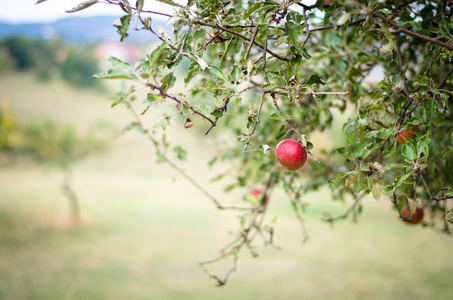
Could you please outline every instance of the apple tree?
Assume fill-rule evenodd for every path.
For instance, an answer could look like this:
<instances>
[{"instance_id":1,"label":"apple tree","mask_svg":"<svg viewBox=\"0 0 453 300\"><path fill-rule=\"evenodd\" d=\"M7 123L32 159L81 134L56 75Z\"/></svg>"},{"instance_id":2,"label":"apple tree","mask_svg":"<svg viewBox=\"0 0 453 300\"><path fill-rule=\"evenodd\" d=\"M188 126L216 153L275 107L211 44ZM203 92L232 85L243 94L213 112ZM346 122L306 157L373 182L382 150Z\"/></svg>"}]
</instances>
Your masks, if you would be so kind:
<instances>
[{"instance_id":1,"label":"apple tree","mask_svg":"<svg viewBox=\"0 0 453 300\"><path fill-rule=\"evenodd\" d=\"M418 210L424 210L423 225L451 235L453 187L453 116L452 111L453 1L397 0L336 1L270 0L191 0L187 1L156 0L172 7L174 12L169 14L154 10L150 0L87 0L67 12L72 13L97 5L116 5L121 16L114 24L121 41L125 41L132 30L143 30L156 37L159 42L155 49L137 62L126 62L111 56L112 69L94 76L103 79L121 79L128 83L116 95L112 107L121 104L131 111L134 119L127 129L138 129L154 144L159 162L165 162L194 184L220 209L237 209L240 213L240 227L234 240L222 250L219 257L204 263L211 263L223 258L232 258L232 267L223 275L209 274L222 286L236 267L238 256L243 249L257 256L255 240L260 239L272 246L275 220L266 218L267 205L272 199L271 190L277 187L284 190L302 227L302 239L308 238L302 215L303 194L325 187L331 188L332 198L352 203L342 216L326 216L327 223L347 218L355 219L362 209L361 203L370 199L391 201L395 208L395 216L410 224ZM216 140L221 147L212 149L211 165L221 161L228 162L235 171L225 173L215 178L221 180L224 174L235 174L225 189L262 186L261 192L246 196L244 206L239 208L216 198L178 166L178 160L186 159L185 145L169 145L164 138L166 126L184 124L186 132L202 127L206 139ZM274 154L277 144L286 139L294 140L308 153L307 163L300 169L290 170L279 164ZM332 149L319 149L311 136L333 127L341 128L341 142ZM162 106L170 107L172 112L151 126L145 126L143 119L149 111ZM173 31L155 25L154 19L165 16ZM142 105L132 102L137 99L136 91L147 89ZM184 69L184 77L177 76L178 67ZM175 89L179 84L185 87L183 93Z\"/></svg>"}]
</instances>

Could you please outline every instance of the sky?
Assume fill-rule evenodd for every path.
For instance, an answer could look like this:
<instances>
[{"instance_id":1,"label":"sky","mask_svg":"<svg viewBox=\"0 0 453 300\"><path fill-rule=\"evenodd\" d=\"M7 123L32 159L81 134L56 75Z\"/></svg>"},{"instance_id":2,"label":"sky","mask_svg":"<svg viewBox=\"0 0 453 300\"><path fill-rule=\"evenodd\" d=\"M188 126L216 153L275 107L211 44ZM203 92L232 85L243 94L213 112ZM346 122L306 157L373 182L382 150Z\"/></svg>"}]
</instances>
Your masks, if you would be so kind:
<instances>
[{"instance_id":1,"label":"sky","mask_svg":"<svg viewBox=\"0 0 453 300\"><path fill-rule=\"evenodd\" d=\"M83 16L112 15L120 17L125 13L117 6L99 3L85 9L85 10L70 14L66 13L65 11L69 10L85 0L48 0L39 4L36 4L37 0L0 0L0 22L13 23L13 24L22 23L45 23L68 17L74 16L78 17ZM145 9L167 13L171 15L173 12L173 7L153 0L149 0L145 2Z\"/></svg>"}]
</instances>

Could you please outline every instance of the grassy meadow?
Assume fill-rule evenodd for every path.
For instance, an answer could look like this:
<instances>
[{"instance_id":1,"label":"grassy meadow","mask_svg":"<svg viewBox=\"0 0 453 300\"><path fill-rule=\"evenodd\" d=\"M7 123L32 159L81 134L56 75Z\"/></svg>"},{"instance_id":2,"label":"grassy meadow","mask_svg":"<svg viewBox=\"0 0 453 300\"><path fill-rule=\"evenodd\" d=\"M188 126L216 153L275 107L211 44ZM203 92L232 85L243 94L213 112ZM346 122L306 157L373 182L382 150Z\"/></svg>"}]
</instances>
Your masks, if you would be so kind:
<instances>
[{"instance_id":1,"label":"grassy meadow","mask_svg":"<svg viewBox=\"0 0 453 300\"><path fill-rule=\"evenodd\" d=\"M220 249L231 240L230 230L236 229L239 222L235 212L220 211L199 191L165 164L157 164L153 146L144 136L132 131L115 139L115 132L131 121L131 114L122 107L111 108L108 99L115 91L80 90L60 81L41 82L29 74L11 74L0 78L0 99L9 99L17 122L26 122L46 117L75 126L81 131L100 121L113 129L105 132L109 145L109 151L80 160L73 167L73 188L79 198L81 211L81 226L71 225L68 203L61 189L64 173L48 164L36 164L18 159L0 166L0 299L160 299L208 300L322 299L453 299L453 293L453 240L430 229L402 224L386 199L364 201L364 211L357 224L347 220L337 222L333 228L321 220L324 212L340 215L349 205L331 201L328 191L307 195L308 210L304 216L310 239L302 245L302 232L288 201L280 191L275 191L269 209L269 219L277 215L275 243L282 248L260 247L258 259L245 252L241 253L237 270L225 287L217 287L199 265L200 261L216 257ZM185 146L188 151L188 161L181 165L214 195L225 203L240 201L240 193L225 194L219 184L210 184L208 179L222 170L211 170L205 165L215 152L209 140L201 135L187 133L181 124L170 128L169 138ZM221 274L229 269L230 260L207 266L208 270Z\"/></svg>"}]
</instances>

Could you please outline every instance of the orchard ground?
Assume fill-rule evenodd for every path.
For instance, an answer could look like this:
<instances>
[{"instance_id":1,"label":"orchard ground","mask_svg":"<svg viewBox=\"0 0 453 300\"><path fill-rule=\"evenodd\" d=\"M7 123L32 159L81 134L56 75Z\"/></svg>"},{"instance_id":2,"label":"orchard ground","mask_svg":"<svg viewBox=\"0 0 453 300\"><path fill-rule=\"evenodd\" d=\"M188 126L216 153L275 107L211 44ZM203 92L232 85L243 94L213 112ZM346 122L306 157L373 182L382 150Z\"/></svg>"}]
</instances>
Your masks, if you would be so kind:
<instances>
[{"instance_id":1,"label":"orchard ground","mask_svg":"<svg viewBox=\"0 0 453 300\"><path fill-rule=\"evenodd\" d=\"M62 172L48 165L37 165L22 161L1 165L0 173L0 299L280 299L451 299L453 295L451 276L453 239L420 226L409 226L401 222L385 196L378 202L370 198L364 201L364 211L357 224L347 220L340 221L332 228L320 219L325 211L338 216L349 207L350 203L331 202L328 190L304 196L308 206L304 216L310 239L302 245L303 234L288 202L282 193L276 189L270 200L269 219L277 215L275 244L283 248L259 247L259 258L253 258L245 252L240 256L238 269L225 287L217 288L197 262L216 257L219 251L233 237L227 232L238 228L237 212L219 211L205 196L164 164L157 165L152 144L137 132L131 132L114 140L112 131L110 150L104 154L90 157L73 165L74 188L80 200L82 223L78 228L71 225L67 201L61 191ZM114 91L99 92L78 90L58 81L43 83L25 73L0 77L0 98L10 99L17 122L26 122L48 116L60 122L73 124L83 131L91 124L101 121L119 129L132 119L123 106L110 109L108 99ZM210 184L208 180L223 169L211 170L205 164L213 155L212 144L200 134L188 134L181 123L173 122L169 138L188 149L188 162L181 165L223 203L240 203L243 190L226 195L217 184ZM230 260L206 267L221 274L229 268ZM313 140L315 144L329 144L324 140Z\"/></svg>"}]
</instances>

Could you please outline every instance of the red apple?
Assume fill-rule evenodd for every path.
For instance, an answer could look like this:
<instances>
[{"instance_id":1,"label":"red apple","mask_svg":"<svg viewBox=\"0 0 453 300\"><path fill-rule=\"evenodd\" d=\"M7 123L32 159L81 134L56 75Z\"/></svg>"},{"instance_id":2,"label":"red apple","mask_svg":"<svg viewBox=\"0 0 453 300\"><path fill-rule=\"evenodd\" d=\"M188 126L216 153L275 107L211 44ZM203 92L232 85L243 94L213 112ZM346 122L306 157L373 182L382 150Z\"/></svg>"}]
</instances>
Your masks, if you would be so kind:
<instances>
[{"instance_id":1,"label":"red apple","mask_svg":"<svg viewBox=\"0 0 453 300\"><path fill-rule=\"evenodd\" d=\"M410 221L412 214L412 213L409 207L407 205L403 207L401 211L401 216L405 218L407 220L403 220L408 224L409 224L413 225L419 223L423 220L424 213L423 208L423 206L420 206L416 207L416 210L412 218L412 221Z\"/></svg>"},{"instance_id":2,"label":"red apple","mask_svg":"<svg viewBox=\"0 0 453 300\"><path fill-rule=\"evenodd\" d=\"M402 131L398 133L397 137L397 141L401 144L405 144L407 139L414 139L414 135L412 131Z\"/></svg>"},{"instance_id":3,"label":"red apple","mask_svg":"<svg viewBox=\"0 0 453 300\"><path fill-rule=\"evenodd\" d=\"M278 143L275 150L275 154L276 158L280 163L282 165L287 169L291 171L295 171L302 167L305 163L307 159L307 153L300 143L295 140L291 139L285 139Z\"/></svg>"},{"instance_id":4,"label":"red apple","mask_svg":"<svg viewBox=\"0 0 453 300\"><path fill-rule=\"evenodd\" d=\"M323 10L327 10L330 6L332 3L332 1L326 0L325 0L323 6Z\"/></svg>"}]
</instances>

